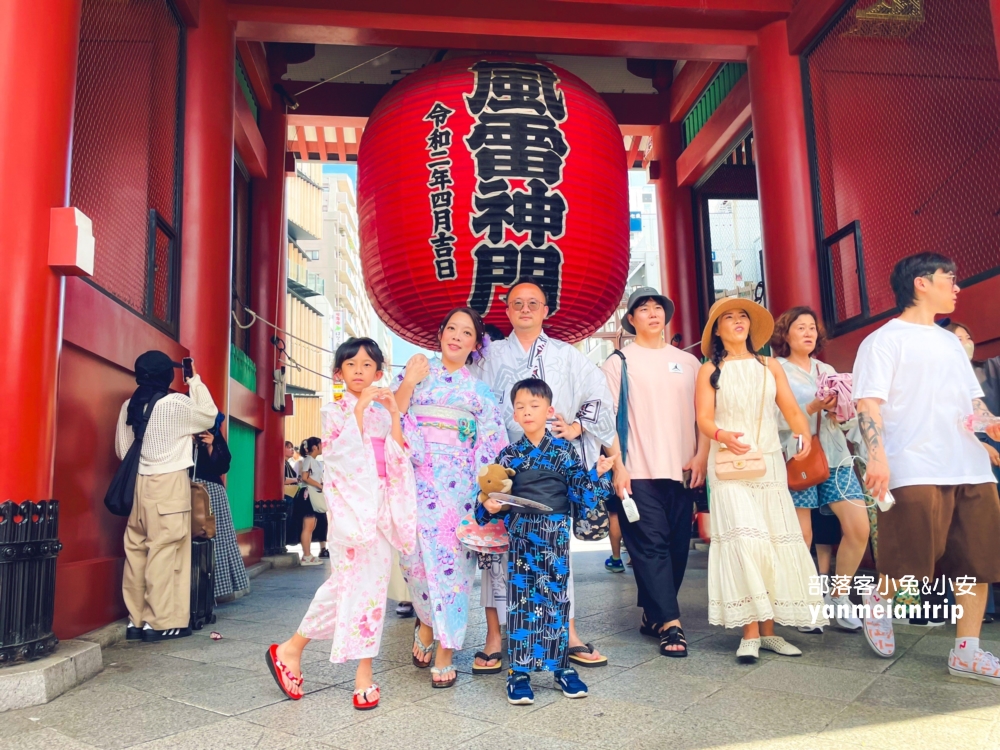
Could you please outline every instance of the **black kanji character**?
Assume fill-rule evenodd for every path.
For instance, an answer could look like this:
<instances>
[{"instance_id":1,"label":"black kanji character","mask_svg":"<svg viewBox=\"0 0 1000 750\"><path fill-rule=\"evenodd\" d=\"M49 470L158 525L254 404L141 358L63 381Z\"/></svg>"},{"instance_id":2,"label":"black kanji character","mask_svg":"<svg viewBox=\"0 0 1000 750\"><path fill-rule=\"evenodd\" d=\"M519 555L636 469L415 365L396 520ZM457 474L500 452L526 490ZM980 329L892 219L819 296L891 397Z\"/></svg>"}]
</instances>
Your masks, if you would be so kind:
<instances>
[{"instance_id":1,"label":"black kanji character","mask_svg":"<svg viewBox=\"0 0 1000 750\"><path fill-rule=\"evenodd\" d=\"M455 250L454 245L457 240L456 236L443 232L439 232L428 240L433 250L436 259L451 257Z\"/></svg>"},{"instance_id":2,"label":"black kanji character","mask_svg":"<svg viewBox=\"0 0 1000 750\"><path fill-rule=\"evenodd\" d=\"M526 244L520 248L517 278L522 279L530 279L538 283L545 292L551 315L558 312L561 287L561 272L563 261L562 251L554 244L539 248Z\"/></svg>"},{"instance_id":3,"label":"black kanji character","mask_svg":"<svg viewBox=\"0 0 1000 750\"><path fill-rule=\"evenodd\" d=\"M452 146L452 131L449 129L443 129L435 128L426 139L428 146L428 150L435 151Z\"/></svg>"},{"instance_id":4,"label":"black kanji character","mask_svg":"<svg viewBox=\"0 0 1000 750\"><path fill-rule=\"evenodd\" d=\"M521 179L538 178L550 186L561 182L564 158L570 151L563 134L551 117L518 113L492 114L487 113L482 116L465 140L468 147L475 155L478 179L486 181L497 179Z\"/></svg>"},{"instance_id":5,"label":"black kanji character","mask_svg":"<svg viewBox=\"0 0 1000 750\"><path fill-rule=\"evenodd\" d=\"M518 190L513 192L513 227L516 233L530 232L530 243L536 247L540 247L546 243L547 239L555 239L561 237L564 231L564 216L567 204L559 191L548 192L548 188L542 180L534 179L526 183L530 193Z\"/></svg>"},{"instance_id":6,"label":"black kanji character","mask_svg":"<svg viewBox=\"0 0 1000 750\"><path fill-rule=\"evenodd\" d=\"M439 231L452 232L452 211L448 208L443 208L432 211L433 223L433 232L438 233Z\"/></svg>"},{"instance_id":7,"label":"black kanji character","mask_svg":"<svg viewBox=\"0 0 1000 750\"><path fill-rule=\"evenodd\" d=\"M423 119L425 121L432 121L436 128L442 128L450 116L456 111L449 108L440 102L435 102L431 109Z\"/></svg>"},{"instance_id":8,"label":"black kanji character","mask_svg":"<svg viewBox=\"0 0 1000 750\"><path fill-rule=\"evenodd\" d=\"M494 246L483 242L472 251L474 262L474 275L472 288L468 301L468 306L483 315L488 313L493 301L496 286L507 287L517 279L520 251L516 244L511 243L501 246Z\"/></svg>"},{"instance_id":9,"label":"black kanji character","mask_svg":"<svg viewBox=\"0 0 1000 750\"><path fill-rule=\"evenodd\" d=\"M513 199L509 193L503 192L487 196L475 195L474 200L475 209L478 213L472 216L470 222L473 234L478 236L488 231L487 237L490 242L498 244L504 240L504 226L514 223L515 217L511 210Z\"/></svg>"},{"instance_id":10,"label":"black kanji character","mask_svg":"<svg viewBox=\"0 0 1000 750\"><path fill-rule=\"evenodd\" d=\"M427 185L431 188L437 188L442 190L454 183L450 175L450 168L446 167L436 167L431 170L430 179Z\"/></svg>"},{"instance_id":11,"label":"black kanji character","mask_svg":"<svg viewBox=\"0 0 1000 750\"><path fill-rule=\"evenodd\" d=\"M435 267L436 278L440 281L449 280L457 278L457 273L454 259L451 257L436 259L434 263Z\"/></svg>"},{"instance_id":12,"label":"black kanji character","mask_svg":"<svg viewBox=\"0 0 1000 750\"><path fill-rule=\"evenodd\" d=\"M550 113L559 123L566 118L564 95L554 87L560 81L550 68L542 64L480 61L471 67L477 79L474 93L465 95L467 110L476 117L487 108L495 112L513 109L530 109L539 114Z\"/></svg>"},{"instance_id":13,"label":"black kanji character","mask_svg":"<svg viewBox=\"0 0 1000 750\"><path fill-rule=\"evenodd\" d=\"M447 208L453 206L453 192L449 190L445 190L443 191L433 192L429 194L431 207L433 209Z\"/></svg>"}]
</instances>

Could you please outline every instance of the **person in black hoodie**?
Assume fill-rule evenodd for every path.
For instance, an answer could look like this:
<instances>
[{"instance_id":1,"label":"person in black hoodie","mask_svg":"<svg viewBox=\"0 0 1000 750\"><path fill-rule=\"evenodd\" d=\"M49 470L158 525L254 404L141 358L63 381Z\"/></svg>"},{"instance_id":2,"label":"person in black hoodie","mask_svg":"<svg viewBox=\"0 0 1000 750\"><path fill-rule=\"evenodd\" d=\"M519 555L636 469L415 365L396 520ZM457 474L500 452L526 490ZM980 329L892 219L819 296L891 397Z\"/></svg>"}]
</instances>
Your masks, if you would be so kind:
<instances>
[{"instance_id":1,"label":"person in black hoodie","mask_svg":"<svg viewBox=\"0 0 1000 750\"><path fill-rule=\"evenodd\" d=\"M232 456L220 428L225 418L220 412L213 428L194 436L198 454L195 469L195 480L205 485L210 498L212 511L216 518L215 555L215 577L214 592L216 599L230 598L237 592L249 589L249 581L238 545L227 494L221 478L230 470Z\"/></svg>"}]
</instances>

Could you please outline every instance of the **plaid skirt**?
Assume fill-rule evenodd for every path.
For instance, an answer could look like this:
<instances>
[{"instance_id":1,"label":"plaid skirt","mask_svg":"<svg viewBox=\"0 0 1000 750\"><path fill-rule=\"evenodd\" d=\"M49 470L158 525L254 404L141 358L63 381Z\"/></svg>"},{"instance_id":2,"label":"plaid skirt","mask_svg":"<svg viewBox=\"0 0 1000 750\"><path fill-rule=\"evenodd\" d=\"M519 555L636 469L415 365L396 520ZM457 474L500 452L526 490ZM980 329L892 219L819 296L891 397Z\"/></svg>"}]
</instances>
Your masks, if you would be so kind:
<instances>
[{"instance_id":1,"label":"plaid skirt","mask_svg":"<svg viewBox=\"0 0 1000 750\"><path fill-rule=\"evenodd\" d=\"M238 591L249 589L250 584L238 545L226 490L222 485L212 482L203 482L209 493L212 511L216 518L215 557L215 582L214 591L216 598L226 596Z\"/></svg>"}]
</instances>

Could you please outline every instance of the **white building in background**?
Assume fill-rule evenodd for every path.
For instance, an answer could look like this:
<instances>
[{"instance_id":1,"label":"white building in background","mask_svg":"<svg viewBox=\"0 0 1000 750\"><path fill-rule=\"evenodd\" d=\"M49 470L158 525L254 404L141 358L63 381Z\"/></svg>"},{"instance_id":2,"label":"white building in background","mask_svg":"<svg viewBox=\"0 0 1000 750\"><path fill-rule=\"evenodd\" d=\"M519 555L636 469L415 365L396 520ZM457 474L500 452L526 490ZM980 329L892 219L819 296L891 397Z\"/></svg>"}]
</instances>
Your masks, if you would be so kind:
<instances>
[{"instance_id":1,"label":"white building in background","mask_svg":"<svg viewBox=\"0 0 1000 750\"><path fill-rule=\"evenodd\" d=\"M660 251L655 186L649 182L647 174L644 170L629 170L629 195L630 259L628 277L619 310L603 327L590 338L577 345L595 364L601 365L612 352L615 345L614 338L619 329L618 320L624 312L628 297L636 288L648 286L662 292L660 269Z\"/></svg>"},{"instance_id":2,"label":"white building in background","mask_svg":"<svg viewBox=\"0 0 1000 750\"><path fill-rule=\"evenodd\" d=\"M753 298L755 289L762 280L761 256L762 244L759 206L757 200L708 200L711 246L711 261L715 298L734 296Z\"/></svg>"}]
</instances>

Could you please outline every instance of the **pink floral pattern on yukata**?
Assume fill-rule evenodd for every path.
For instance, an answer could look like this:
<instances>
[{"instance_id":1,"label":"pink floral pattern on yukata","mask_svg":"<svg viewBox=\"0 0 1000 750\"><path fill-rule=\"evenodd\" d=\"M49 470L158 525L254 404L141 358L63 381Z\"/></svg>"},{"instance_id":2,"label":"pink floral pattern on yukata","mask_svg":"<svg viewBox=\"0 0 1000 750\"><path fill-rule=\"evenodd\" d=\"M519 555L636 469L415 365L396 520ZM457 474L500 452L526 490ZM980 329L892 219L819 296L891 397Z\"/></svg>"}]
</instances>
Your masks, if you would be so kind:
<instances>
[{"instance_id":1,"label":"pink floral pattern on yukata","mask_svg":"<svg viewBox=\"0 0 1000 750\"><path fill-rule=\"evenodd\" d=\"M490 389L464 368L449 374L438 358L430 362L430 373L414 390L410 405L429 405L459 408L470 412L476 420L476 439L473 446L466 442L459 446L426 443L418 429L410 423L403 426L416 468L418 549L412 554L401 556L401 566L414 599L414 607L421 620L432 625L436 639L446 648L461 648L465 637L469 606L469 597L477 567L477 556L460 543L456 531L462 517L473 509L478 493L477 474L482 466L492 463L508 442L502 416ZM402 379L401 374L393 387L397 388Z\"/></svg>"},{"instance_id":2,"label":"pink floral pattern on yukata","mask_svg":"<svg viewBox=\"0 0 1000 750\"><path fill-rule=\"evenodd\" d=\"M324 490L328 508L331 575L317 592L298 631L307 638L332 641L331 660L336 663L377 656L381 636L394 548L404 555L416 548L415 480L409 456L391 437L391 415L379 405L368 406L364 415L364 434L359 431L354 411L357 399L348 392L340 401L329 404L322 411L323 426ZM385 438L386 478L378 477L371 437Z\"/></svg>"}]
</instances>

